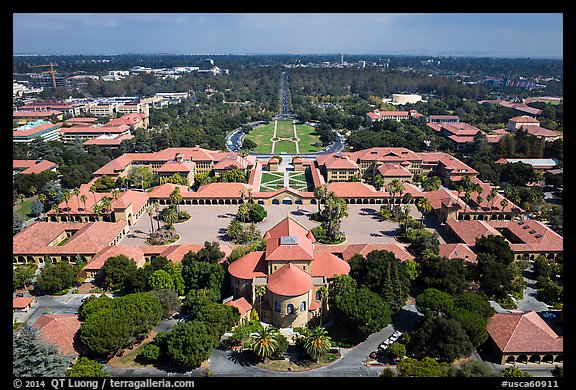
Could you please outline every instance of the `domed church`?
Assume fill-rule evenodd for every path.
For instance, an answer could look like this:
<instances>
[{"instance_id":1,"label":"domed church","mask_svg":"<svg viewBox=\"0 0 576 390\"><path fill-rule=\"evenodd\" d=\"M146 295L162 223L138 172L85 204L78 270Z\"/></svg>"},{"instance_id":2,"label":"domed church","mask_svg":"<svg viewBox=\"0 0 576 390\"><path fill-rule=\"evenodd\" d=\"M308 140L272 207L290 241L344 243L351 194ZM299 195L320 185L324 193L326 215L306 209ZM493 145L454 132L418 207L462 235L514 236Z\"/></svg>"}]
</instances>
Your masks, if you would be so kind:
<instances>
[{"instance_id":1,"label":"domed church","mask_svg":"<svg viewBox=\"0 0 576 390\"><path fill-rule=\"evenodd\" d=\"M332 253L315 251L315 239L312 232L290 217L287 217L265 233L266 250L248 253L230 265L227 269L231 275L231 282L234 299L245 298L259 312L260 320L280 328L305 326L312 318L320 315L322 310L328 310L324 302L323 308L318 290L329 283L334 276L349 273L350 268L349 264ZM260 298L256 293L256 288L259 284L266 287L265 295Z\"/></svg>"}]
</instances>

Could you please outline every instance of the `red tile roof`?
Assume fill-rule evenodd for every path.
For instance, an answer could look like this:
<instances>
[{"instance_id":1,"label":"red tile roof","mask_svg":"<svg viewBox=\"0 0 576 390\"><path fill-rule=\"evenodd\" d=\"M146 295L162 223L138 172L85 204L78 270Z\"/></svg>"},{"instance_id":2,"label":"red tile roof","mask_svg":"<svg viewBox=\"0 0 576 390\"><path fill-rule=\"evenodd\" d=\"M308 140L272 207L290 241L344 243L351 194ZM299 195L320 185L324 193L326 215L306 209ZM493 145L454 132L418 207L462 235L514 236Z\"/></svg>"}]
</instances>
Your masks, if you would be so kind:
<instances>
[{"instance_id":1,"label":"red tile roof","mask_svg":"<svg viewBox=\"0 0 576 390\"><path fill-rule=\"evenodd\" d=\"M460 243L453 243L449 244L439 244L439 256L444 257L451 259L460 258L467 262L475 264L477 263L477 255L472 251L468 245Z\"/></svg>"},{"instance_id":2,"label":"red tile roof","mask_svg":"<svg viewBox=\"0 0 576 390\"><path fill-rule=\"evenodd\" d=\"M85 254L94 254L106 246L110 245L116 237L127 225L126 221L121 220L116 222L67 223L38 222L29 226L17 234L13 238L13 254L35 255L52 254L57 255L64 254L68 255ZM76 231L71 237L63 246L52 245L48 245L66 230Z\"/></svg>"},{"instance_id":3,"label":"red tile roof","mask_svg":"<svg viewBox=\"0 0 576 390\"><path fill-rule=\"evenodd\" d=\"M535 136L546 137L558 137L562 136L562 133L547 129L539 126L531 125L524 125L520 128L524 130L525 130L530 134Z\"/></svg>"},{"instance_id":4,"label":"red tile roof","mask_svg":"<svg viewBox=\"0 0 576 390\"><path fill-rule=\"evenodd\" d=\"M459 221L454 219L446 219L446 225L449 226L464 243L471 246L475 246L476 239L483 235L487 236L490 235L500 236L501 234L492 226L488 222L481 220L463 220Z\"/></svg>"},{"instance_id":5,"label":"red tile roof","mask_svg":"<svg viewBox=\"0 0 576 390\"><path fill-rule=\"evenodd\" d=\"M38 174L44 171L53 169L57 168L57 164L47 160L13 160L13 169L23 169L20 173L25 174L31 174L33 173Z\"/></svg>"},{"instance_id":6,"label":"red tile roof","mask_svg":"<svg viewBox=\"0 0 576 390\"><path fill-rule=\"evenodd\" d=\"M134 138L134 136L130 134L117 134L112 136L108 135L102 135L88 140L83 143L83 145L94 145L111 146L115 146L119 145L123 142Z\"/></svg>"},{"instance_id":7,"label":"red tile roof","mask_svg":"<svg viewBox=\"0 0 576 390\"><path fill-rule=\"evenodd\" d=\"M516 252L544 252L548 251L553 252L563 251L563 237L538 221L532 220L527 220L523 221L490 221L489 224L498 229L506 229L519 239L522 243L514 243L510 244L512 250Z\"/></svg>"},{"instance_id":8,"label":"red tile roof","mask_svg":"<svg viewBox=\"0 0 576 390\"><path fill-rule=\"evenodd\" d=\"M563 337L557 335L540 317L535 311L521 313L496 313L488 320L487 331L498 347L504 353L563 353Z\"/></svg>"},{"instance_id":9,"label":"red tile roof","mask_svg":"<svg viewBox=\"0 0 576 390\"><path fill-rule=\"evenodd\" d=\"M242 183L231 183L220 182L218 183L212 183L201 186L198 189L195 193L189 193L187 197L208 198L240 198L240 190L242 189L246 191L253 187L249 185Z\"/></svg>"},{"instance_id":10,"label":"red tile roof","mask_svg":"<svg viewBox=\"0 0 576 390\"><path fill-rule=\"evenodd\" d=\"M34 323L34 327L38 328L40 337L47 342L56 346L60 353L77 355L78 353L75 348L75 336L79 329L81 324L77 314L44 314Z\"/></svg>"},{"instance_id":11,"label":"red tile roof","mask_svg":"<svg viewBox=\"0 0 576 390\"><path fill-rule=\"evenodd\" d=\"M420 155L406 148L400 147L376 147L362 150L348 154L353 161L372 161L376 160L384 162L388 162L397 163L405 161L420 161L421 159Z\"/></svg>"},{"instance_id":12,"label":"red tile roof","mask_svg":"<svg viewBox=\"0 0 576 390\"><path fill-rule=\"evenodd\" d=\"M165 162L156 172L160 173L183 172L186 173L190 172L195 169L196 164L193 162Z\"/></svg>"},{"instance_id":13,"label":"red tile roof","mask_svg":"<svg viewBox=\"0 0 576 390\"><path fill-rule=\"evenodd\" d=\"M232 306L237 308L239 312L241 317L246 314L246 313L252 309L252 305L243 297L242 297L235 300L226 302L225 305Z\"/></svg>"},{"instance_id":14,"label":"red tile roof","mask_svg":"<svg viewBox=\"0 0 576 390\"><path fill-rule=\"evenodd\" d=\"M457 209L464 210L465 206L465 202L460 199L456 191L450 190L444 188L442 189L425 192L424 195L429 201L431 205L434 210L439 210L443 204L447 208L453 209Z\"/></svg>"},{"instance_id":15,"label":"red tile roof","mask_svg":"<svg viewBox=\"0 0 576 390\"><path fill-rule=\"evenodd\" d=\"M383 177L412 177L412 173L404 167L398 164L385 163L377 169Z\"/></svg>"},{"instance_id":16,"label":"red tile roof","mask_svg":"<svg viewBox=\"0 0 576 390\"><path fill-rule=\"evenodd\" d=\"M13 309L24 309L27 307L37 299L33 297L14 297L13 300Z\"/></svg>"},{"instance_id":17,"label":"red tile roof","mask_svg":"<svg viewBox=\"0 0 576 390\"><path fill-rule=\"evenodd\" d=\"M311 231L295 220L288 216L275 225L266 232L263 237L265 239L274 238L278 238L284 236L297 236L310 239L314 243L315 239Z\"/></svg>"},{"instance_id":18,"label":"red tile roof","mask_svg":"<svg viewBox=\"0 0 576 390\"><path fill-rule=\"evenodd\" d=\"M348 274L350 270L349 264L331 253L327 252L314 252L314 260L312 263L312 276L323 276L327 278L332 278L336 275Z\"/></svg>"},{"instance_id":19,"label":"red tile roof","mask_svg":"<svg viewBox=\"0 0 576 390\"><path fill-rule=\"evenodd\" d=\"M175 188L180 188L180 192L183 197L189 195L187 186L170 183L166 183L155 187L152 191L148 193L149 197L157 199L164 198L168 198Z\"/></svg>"},{"instance_id":20,"label":"red tile roof","mask_svg":"<svg viewBox=\"0 0 576 390\"><path fill-rule=\"evenodd\" d=\"M378 191L371 185L359 182L334 182L328 184L327 188L327 192L333 192L337 197L346 198L350 198L377 197L384 197L385 193L381 191Z\"/></svg>"},{"instance_id":21,"label":"red tile roof","mask_svg":"<svg viewBox=\"0 0 576 390\"><path fill-rule=\"evenodd\" d=\"M355 170L359 168L356 162L351 159L346 155L342 153L338 153L336 154L331 154L327 156L327 158L322 159L322 163L328 170L335 169L349 169Z\"/></svg>"},{"instance_id":22,"label":"red tile roof","mask_svg":"<svg viewBox=\"0 0 576 390\"><path fill-rule=\"evenodd\" d=\"M141 267L144 263L144 253L142 249L137 246L132 246L117 245L113 246L107 246L98 251L90 261L82 270L88 270L93 271L101 269L102 267L108 259L108 258L117 256L124 255L130 259L134 260L138 267Z\"/></svg>"},{"instance_id":23,"label":"red tile roof","mask_svg":"<svg viewBox=\"0 0 576 390\"><path fill-rule=\"evenodd\" d=\"M312 279L310 275L292 263L287 263L268 277L267 289L274 293L283 296L296 296L304 294L310 291L313 287Z\"/></svg>"},{"instance_id":24,"label":"red tile roof","mask_svg":"<svg viewBox=\"0 0 576 390\"><path fill-rule=\"evenodd\" d=\"M122 124L123 125L111 126L74 126L67 128L61 128L60 132L64 134L69 133L85 133L89 134L98 133L122 133L128 131L130 126Z\"/></svg>"},{"instance_id":25,"label":"red tile roof","mask_svg":"<svg viewBox=\"0 0 576 390\"><path fill-rule=\"evenodd\" d=\"M40 117L49 117L52 115L58 115L62 114L62 112L57 110L43 110L39 111L29 110L25 110L21 111L13 111L13 117L16 118Z\"/></svg>"},{"instance_id":26,"label":"red tile roof","mask_svg":"<svg viewBox=\"0 0 576 390\"><path fill-rule=\"evenodd\" d=\"M228 272L233 276L242 279L248 279L250 280L254 277L263 277L267 275L267 267L265 259L265 252L261 251L254 252L251 252L243 256L228 266Z\"/></svg>"},{"instance_id":27,"label":"red tile roof","mask_svg":"<svg viewBox=\"0 0 576 390\"><path fill-rule=\"evenodd\" d=\"M29 136L34 135L42 131L47 130L51 130L56 129L57 131L60 127L55 124L49 123L44 123L37 126L32 127L32 128L21 130L14 130L13 132L13 136Z\"/></svg>"},{"instance_id":28,"label":"red tile roof","mask_svg":"<svg viewBox=\"0 0 576 390\"><path fill-rule=\"evenodd\" d=\"M509 122L518 123L527 123L540 124L540 121L532 117L528 116L517 116L509 119Z\"/></svg>"}]
</instances>

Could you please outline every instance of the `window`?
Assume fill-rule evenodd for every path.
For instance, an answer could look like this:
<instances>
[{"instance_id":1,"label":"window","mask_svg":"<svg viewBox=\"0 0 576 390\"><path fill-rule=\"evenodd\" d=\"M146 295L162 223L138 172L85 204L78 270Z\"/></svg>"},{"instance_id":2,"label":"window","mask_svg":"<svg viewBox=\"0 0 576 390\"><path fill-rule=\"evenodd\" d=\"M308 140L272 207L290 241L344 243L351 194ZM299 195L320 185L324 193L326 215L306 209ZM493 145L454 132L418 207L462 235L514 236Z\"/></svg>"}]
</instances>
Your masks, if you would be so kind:
<instances>
[{"instance_id":1,"label":"window","mask_svg":"<svg viewBox=\"0 0 576 390\"><path fill-rule=\"evenodd\" d=\"M304 300L300 305L300 311L305 311L306 309L306 303Z\"/></svg>"},{"instance_id":2,"label":"window","mask_svg":"<svg viewBox=\"0 0 576 390\"><path fill-rule=\"evenodd\" d=\"M287 314L293 314L294 312L294 305L292 304L288 304L287 307Z\"/></svg>"},{"instance_id":3,"label":"window","mask_svg":"<svg viewBox=\"0 0 576 390\"><path fill-rule=\"evenodd\" d=\"M275 311L279 313L280 313L281 310L280 305L276 300L275 305Z\"/></svg>"}]
</instances>

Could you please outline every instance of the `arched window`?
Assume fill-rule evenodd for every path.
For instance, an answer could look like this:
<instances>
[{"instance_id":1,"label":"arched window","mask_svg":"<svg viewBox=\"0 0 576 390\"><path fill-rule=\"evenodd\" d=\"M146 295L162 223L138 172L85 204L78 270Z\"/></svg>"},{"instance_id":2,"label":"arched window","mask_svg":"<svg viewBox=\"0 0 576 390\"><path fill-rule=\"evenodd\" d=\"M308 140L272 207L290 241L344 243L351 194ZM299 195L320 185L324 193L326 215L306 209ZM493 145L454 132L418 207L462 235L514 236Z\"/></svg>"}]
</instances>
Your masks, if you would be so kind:
<instances>
[{"instance_id":1,"label":"arched window","mask_svg":"<svg viewBox=\"0 0 576 390\"><path fill-rule=\"evenodd\" d=\"M280 305L276 300L275 305L275 311L279 313L280 313L281 310Z\"/></svg>"},{"instance_id":2,"label":"arched window","mask_svg":"<svg viewBox=\"0 0 576 390\"><path fill-rule=\"evenodd\" d=\"M293 314L294 312L294 305L292 304L288 304L287 307L287 314Z\"/></svg>"},{"instance_id":3,"label":"arched window","mask_svg":"<svg viewBox=\"0 0 576 390\"><path fill-rule=\"evenodd\" d=\"M304 301L302 301L300 307L300 311L305 311L306 309L306 302Z\"/></svg>"}]
</instances>

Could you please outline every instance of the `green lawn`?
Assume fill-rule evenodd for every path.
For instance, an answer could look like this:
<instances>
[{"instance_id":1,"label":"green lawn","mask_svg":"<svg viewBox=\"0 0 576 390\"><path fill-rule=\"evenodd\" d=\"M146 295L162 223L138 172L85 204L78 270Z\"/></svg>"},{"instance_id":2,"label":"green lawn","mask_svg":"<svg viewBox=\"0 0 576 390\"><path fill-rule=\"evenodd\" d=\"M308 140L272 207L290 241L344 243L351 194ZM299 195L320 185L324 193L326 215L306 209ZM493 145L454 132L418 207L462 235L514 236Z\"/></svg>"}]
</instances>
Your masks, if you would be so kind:
<instances>
[{"instance_id":1,"label":"green lawn","mask_svg":"<svg viewBox=\"0 0 576 390\"><path fill-rule=\"evenodd\" d=\"M284 177L283 172L262 172L261 181L260 191L266 192L270 192L275 191L284 187Z\"/></svg>"},{"instance_id":2,"label":"green lawn","mask_svg":"<svg viewBox=\"0 0 576 390\"><path fill-rule=\"evenodd\" d=\"M294 136L294 131L293 124L291 120L284 120L282 121L278 121L277 131L276 132L276 136L279 138L293 138Z\"/></svg>"},{"instance_id":3,"label":"green lawn","mask_svg":"<svg viewBox=\"0 0 576 390\"><path fill-rule=\"evenodd\" d=\"M272 143L271 139L274 134L274 123L260 126L255 128L247 135L243 138L253 140L257 145L253 152L260 153L272 153ZM296 126L297 132L297 136L300 140L298 145L300 153L306 153L315 152L322 149L320 145L319 135L316 133L314 128L307 125L301 124ZM277 122L276 138L294 138L294 126L291 120L283 120ZM296 154L296 144L292 141L278 141L275 145L274 154Z\"/></svg>"},{"instance_id":4,"label":"green lawn","mask_svg":"<svg viewBox=\"0 0 576 390\"><path fill-rule=\"evenodd\" d=\"M33 216L29 215L31 212L31 205L35 198L37 197L26 198L22 203L17 204L19 205L14 206L13 211L24 220L27 220Z\"/></svg>"},{"instance_id":5,"label":"green lawn","mask_svg":"<svg viewBox=\"0 0 576 390\"><path fill-rule=\"evenodd\" d=\"M243 138L250 139L258 145L254 150L254 152L259 153L271 153L271 148L272 142L269 140L273 137L274 127L274 123L263 125L255 128L248 134Z\"/></svg>"},{"instance_id":6,"label":"green lawn","mask_svg":"<svg viewBox=\"0 0 576 390\"><path fill-rule=\"evenodd\" d=\"M289 185L290 187L300 191L313 191L313 186L311 181L308 176L305 172L289 172Z\"/></svg>"},{"instance_id":7,"label":"green lawn","mask_svg":"<svg viewBox=\"0 0 576 390\"><path fill-rule=\"evenodd\" d=\"M280 154L284 153L289 154L296 154L296 146L295 142L289 141L280 141L275 144L274 154Z\"/></svg>"},{"instance_id":8,"label":"green lawn","mask_svg":"<svg viewBox=\"0 0 576 390\"><path fill-rule=\"evenodd\" d=\"M315 152L322 149L320 138L313 127L303 124L296 126L298 138L300 139L299 144L299 149L300 153L306 153ZM315 146L316 143L319 146Z\"/></svg>"}]
</instances>

